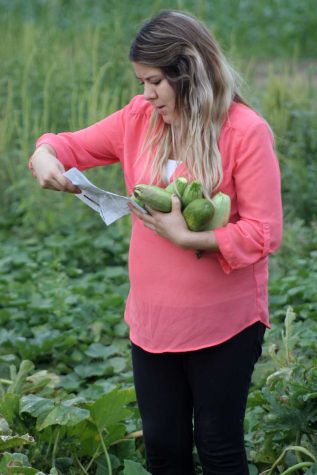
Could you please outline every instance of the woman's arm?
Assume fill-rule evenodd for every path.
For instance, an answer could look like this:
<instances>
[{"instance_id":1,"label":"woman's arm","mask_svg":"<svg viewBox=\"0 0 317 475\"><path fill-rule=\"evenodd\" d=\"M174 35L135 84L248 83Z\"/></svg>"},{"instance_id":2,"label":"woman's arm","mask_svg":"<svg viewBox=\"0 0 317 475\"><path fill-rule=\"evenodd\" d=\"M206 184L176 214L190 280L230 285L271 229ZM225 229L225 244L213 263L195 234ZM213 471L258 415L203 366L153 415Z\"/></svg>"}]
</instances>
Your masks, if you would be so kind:
<instances>
[{"instance_id":1,"label":"woman's arm","mask_svg":"<svg viewBox=\"0 0 317 475\"><path fill-rule=\"evenodd\" d=\"M233 175L236 198L236 206L239 219L234 222L229 222L226 226L213 230L219 246L218 260L226 273L254 264L277 250L281 242L282 237L283 217L281 195L281 180L278 160L275 152L272 134L267 124L262 120L256 120L246 123L240 133L240 139L235 150Z\"/></svg>"},{"instance_id":2,"label":"woman's arm","mask_svg":"<svg viewBox=\"0 0 317 475\"><path fill-rule=\"evenodd\" d=\"M73 132L62 132L57 134L47 133L41 136L37 141L36 145L37 147L29 162L33 175L38 181L42 188L73 193L80 193L79 188L73 185L63 174L68 169L75 167L81 170L91 167L114 163L119 160L118 155L122 148L123 117L125 111L121 110L94 124L84 129Z\"/></svg>"}]
</instances>

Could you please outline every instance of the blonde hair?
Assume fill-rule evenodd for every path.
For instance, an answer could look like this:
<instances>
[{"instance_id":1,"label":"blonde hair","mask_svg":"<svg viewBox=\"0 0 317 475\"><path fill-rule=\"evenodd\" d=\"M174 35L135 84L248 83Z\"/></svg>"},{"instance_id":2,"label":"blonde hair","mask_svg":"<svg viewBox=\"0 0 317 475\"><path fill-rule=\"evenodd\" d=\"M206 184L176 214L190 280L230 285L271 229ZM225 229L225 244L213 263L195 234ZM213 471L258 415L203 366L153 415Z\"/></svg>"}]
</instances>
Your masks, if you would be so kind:
<instances>
[{"instance_id":1,"label":"blonde hair","mask_svg":"<svg viewBox=\"0 0 317 475\"><path fill-rule=\"evenodd\" d=\"M177 11L163 11L143 25L132 44L129 57L131 61L161 69L165 77L174 90L176 99L176 112L178 116L177 133L174 125L165 124L159 114L153 109L142 152L148 150L148 161L152 156L151 171L151 182L157 182L160 178L167 182L165 171L167 160L173 158L185 164L191 177L200 180L203 185L205 196L209 196L220 184L223 177L222 162L218 144L221 128L233 101L246 103L238 92L238 76L229 64L208 29L194 17L186 13Z\"/></svg>"}]
</instances>

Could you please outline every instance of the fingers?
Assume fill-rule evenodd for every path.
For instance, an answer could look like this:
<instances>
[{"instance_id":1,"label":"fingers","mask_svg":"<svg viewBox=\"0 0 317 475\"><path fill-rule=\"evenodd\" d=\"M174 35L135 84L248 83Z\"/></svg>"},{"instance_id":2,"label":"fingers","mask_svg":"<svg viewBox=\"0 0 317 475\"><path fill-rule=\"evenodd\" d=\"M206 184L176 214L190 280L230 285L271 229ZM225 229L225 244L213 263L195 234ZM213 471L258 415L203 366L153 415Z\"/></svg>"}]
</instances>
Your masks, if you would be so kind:
<instances>
[{"instance_id":1,"label":"fingers","mask_svg":"<svg viewBox=\"0 0 317 475\"><path fill-rule=\"evenodd\" d=\"M57 166L52 166L47 170L41 170L41 173L37 174L36 178L37 178L39 183L41 187L45 189L49 189L57 191L62 191L72 193L79 193L82 191L78 187L74 185L71 181L64 176L62 172L64 170Z\"/></svg>"},{"instance_id":2,"label":"fingers","mask_svg":"<svg viewBox=\"0 0 317 475\"><path fill-rule=\"evenodd\" d=\"M129 202L129 206L131 210L138 218L142 220L147 227L151 227L151 229L154 229L156 223L160 222L162 218L166 215L172 215L181 213L181 202L179 198L175 194L171 196L172 204L172 208L170 213L164 213L157 211L146 205L145 208L148 213L144 213L130 203Z\"/></svg>"},{"instance_id":3,"label":"fingers","mask_svg":"<svg viewBox=\"0 0 317 475\"><path fill-rule=\"evenodd\" d=\"M39 184L42 188L73 193L80 193L81 191L78 187L72 184L63 174L65 171L64 167L60 161L53 155L45 149L41 149L41 146L33 155L31 160L33 176L38 180Z\"/></svg>"},{"instance_id":4,"label":"fingers","mask_svg":"<svg viewBox=\"0 0 317 475\"><path fill-rule=\"evenodd\" d=\"M145 205L145 208L148 214L148 215L152 216L154 215L156 211L151 208L147 205Z\"/></svg>"},{"instance_id":5,"label":"fingers","mask_svg":"<svg viewBox=\"0 0 317 475\"><path fill-rule=\"evenodd\" d=\"M146 213L144 213L135 206L130 202L129 201L128 206L133 214L137 216L138 218L142 219L142 216Z\"/></svg>"},{"instance_id":6,"label":"fingers","mask_svg":"<svg viewBox=\"0 0 317 475\"><path fill-rule=\"evenodd\" d=\"M134 206L133 205L132 203L128 203L128 205L133 214L142 221L143 221L144 226L155 231L156 231L155 219L153 217L151 213L155 213L156 212L147 206L146 205L146 209L147 213L144 213Z\"/></svg>"},{"instance_id":7,"label":"fingers","mask_svg":"<svg viewBox=\"0 0 317 475\"><path fill-rule=\"evenodd\" d=\"M60 190L65 192L74 193L81 193L81 190L68 179L62 175L59 175L59 176L55 178L55 181Z\"/></svg>"},{"instance_id":8,"label":"fingers","mask_svg":"<svg viewBox=\"0 0 317 475\"><path fill-rule=\"evenodd\" d=\"M72 184L70 180L69 180L60 173L51 173L51 174L38 179L41 187L45 189L49 189L57 191L62 191L72 193L79 193L82 191L78 187Z\"/></svg>"},{"instance_id":9,"label":"fingers","mask_svg":"<svg viewBox=\"0 0 317 475\"><path fill-rule=\"evenodd\" d=\"M171 200L172 204L172 212L180 212L181 210L181 202L177 195L176 194L172 194Z\"/></svg>"}]
</instances>

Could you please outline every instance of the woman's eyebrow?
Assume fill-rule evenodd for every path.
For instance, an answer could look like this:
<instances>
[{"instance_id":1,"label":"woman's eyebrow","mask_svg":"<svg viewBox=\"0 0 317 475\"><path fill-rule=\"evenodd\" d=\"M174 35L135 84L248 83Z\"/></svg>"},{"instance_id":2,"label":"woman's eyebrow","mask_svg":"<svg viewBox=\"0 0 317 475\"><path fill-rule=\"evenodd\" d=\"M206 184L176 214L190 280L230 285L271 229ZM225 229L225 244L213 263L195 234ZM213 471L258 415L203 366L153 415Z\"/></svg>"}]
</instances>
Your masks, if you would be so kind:
<instances>
[{"instance_id":1,"label":"woman's eyebrow","mask_svg":"<svg viewBox=\"0 0 317 475\"><path fill-rule=\"evenodd\" d=\"M161 78L161 76L157 74L155 74L150 76L142 78L141 78L137 76L136 77L137 80L141 81L145 79L145 80L149 80Z\"/></svg>"}]
</instances>

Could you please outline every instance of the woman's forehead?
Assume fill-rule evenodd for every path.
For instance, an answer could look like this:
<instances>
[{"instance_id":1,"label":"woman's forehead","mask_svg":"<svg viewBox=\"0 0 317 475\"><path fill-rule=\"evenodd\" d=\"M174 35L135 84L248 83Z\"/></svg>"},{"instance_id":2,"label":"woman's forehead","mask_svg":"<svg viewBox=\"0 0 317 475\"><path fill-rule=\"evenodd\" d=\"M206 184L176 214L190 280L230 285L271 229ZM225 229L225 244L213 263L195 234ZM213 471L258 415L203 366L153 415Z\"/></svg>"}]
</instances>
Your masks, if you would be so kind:
<instances>
[{"instance_id":1,"label":"woman's forehead","mask_svg":"<svg viewBox=\"0 0 317 475\"><path fill-rule=\"evenodd\" d=\"M162 74L162 70L159 68L154 67L137 62L133 62L132 64L136 75L138 77L146 78L147 79L151 79L151 77L155 77L163 75Z\"/></svg>"}]
</instances>

